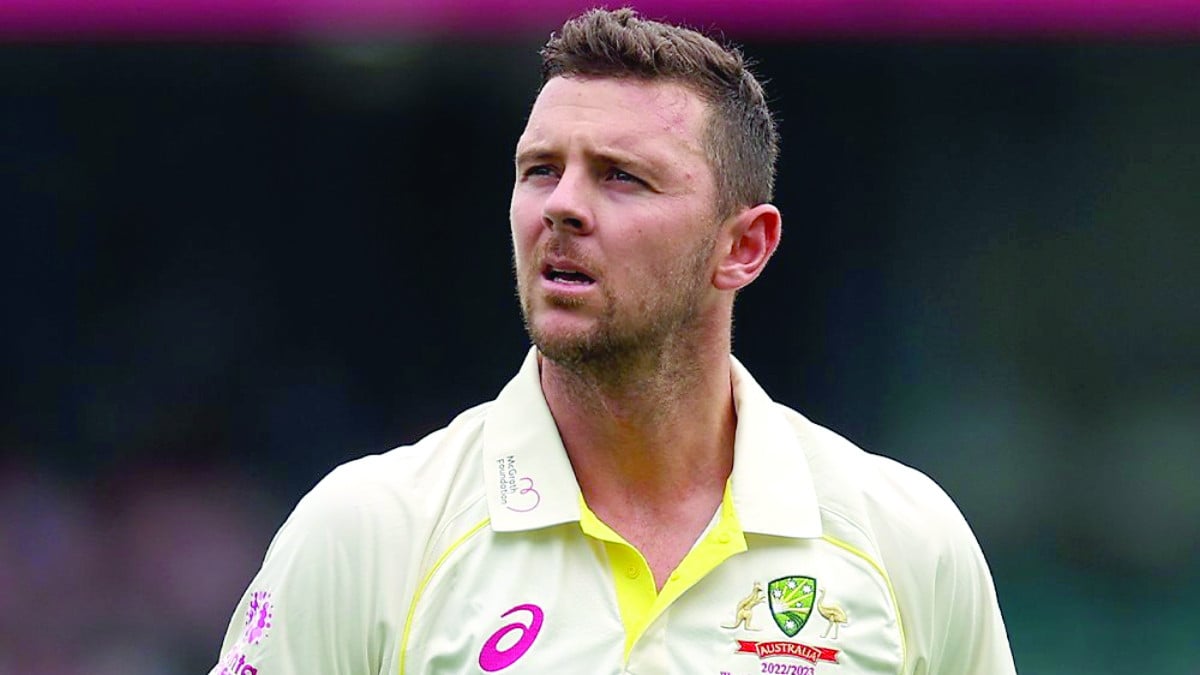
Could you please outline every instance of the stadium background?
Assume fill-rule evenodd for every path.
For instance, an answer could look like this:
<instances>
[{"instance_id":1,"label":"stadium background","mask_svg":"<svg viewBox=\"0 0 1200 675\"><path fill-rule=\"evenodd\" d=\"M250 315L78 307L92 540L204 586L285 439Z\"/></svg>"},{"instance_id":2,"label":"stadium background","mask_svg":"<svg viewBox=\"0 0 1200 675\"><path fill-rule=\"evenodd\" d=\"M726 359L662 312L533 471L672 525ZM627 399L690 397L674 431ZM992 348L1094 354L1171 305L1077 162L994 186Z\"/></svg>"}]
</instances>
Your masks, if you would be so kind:
<instances>
[{"instance_id":1,"label":"stadium background","mask_svg":"<svg viewBox=\"0 0 1200 675\"><path fill-rule=\"evenodd\" d=\"M70 22L66 13L30 22L32 2L0 10L0 296L5 320L0 336L0 673L168 675L206 671L215 660L223 628L273 533L300 495L338 463L413 440L495 393L515 371L526 347L509 278L507 208L512 148L537 85L537 47L569 11L565 1L491 34L470 23L292 30L271 23L206 25ZM734 349L771 394L863 446L921 468L945 486L972 522L992 567L1020 672L1027 674L1200 672L1200 488L1200 89L1196 15L1181 10L1172 26L1054 22L993 32L982 22L842 25L764 20L723 23L711 8L679 3L650 15L721 26L756 59L780 118L783 142L777 201L786 217L783 246L766 275L739 300Z\"/></svg>"}]
</instances>

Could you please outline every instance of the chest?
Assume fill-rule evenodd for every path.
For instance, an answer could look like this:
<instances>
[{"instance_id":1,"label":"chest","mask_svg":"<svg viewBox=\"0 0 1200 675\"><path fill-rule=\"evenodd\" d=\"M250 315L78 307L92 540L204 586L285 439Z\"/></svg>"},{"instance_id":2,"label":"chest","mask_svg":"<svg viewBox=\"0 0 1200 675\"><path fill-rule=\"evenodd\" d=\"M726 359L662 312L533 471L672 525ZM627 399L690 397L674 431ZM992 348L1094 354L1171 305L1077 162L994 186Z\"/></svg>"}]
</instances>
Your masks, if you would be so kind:
<instances>
[{"instance_id":1,"label":"chest","mask_svg":"<svg viewBox=\"0 0 1200 675\"><path fill-rule=\"evenodd\" d=\"M902 627L882 565L857 549L827 539L746 538L749 549L726 560L686 590L644 627L623 624L618 588L603 545L568 525L531 533L496 534L485 531L448 553L413 601L397 654L401 673L636 673L710 675L864 673L902 673L903 647Z\"/></svg>"}]
</instances>

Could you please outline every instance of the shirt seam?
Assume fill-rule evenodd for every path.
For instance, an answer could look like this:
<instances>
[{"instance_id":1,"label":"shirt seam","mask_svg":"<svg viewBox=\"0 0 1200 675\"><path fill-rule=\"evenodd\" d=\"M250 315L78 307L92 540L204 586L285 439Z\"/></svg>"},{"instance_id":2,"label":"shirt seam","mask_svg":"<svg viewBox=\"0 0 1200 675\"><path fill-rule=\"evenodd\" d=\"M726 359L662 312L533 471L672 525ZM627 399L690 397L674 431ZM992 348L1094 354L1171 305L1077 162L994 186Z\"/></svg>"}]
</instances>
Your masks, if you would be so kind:
<instances>
[{"instance_id":1,"label":"shirt seam","mask_svg":"<svg viewBox=\"0 0 1200 675\"><path fill-rule=\"evenodd\" d=\"M410 603L401 637L398 671L398 675L404 675L407 656L407 647L413 620L417 607L424 592L434 576L449 557L468 541L485 528L490 523L490 519L486 517L452 543L439 557L422 579L417 588Z\"/></svg>"},{"instance_id":2,"label":"shirt seam","mask_svg":"<svg viewBox=\"0 0 1200 675\"><path fill-rule=\"evenodd\" d=\"M907 665L907 655L908 647L901 607L885 565L880 561L852 544L826 533L821 535L821 539L858 557L866 562L880 575L888 591L890 600L896 614L897 628L900 635L901 665L899 672L903 673ZM872 537L856 522L844 514L829 507L821 506L820 510L839 520L856 531L868 541L873 541Z\"/></svg>"}]
</instances>

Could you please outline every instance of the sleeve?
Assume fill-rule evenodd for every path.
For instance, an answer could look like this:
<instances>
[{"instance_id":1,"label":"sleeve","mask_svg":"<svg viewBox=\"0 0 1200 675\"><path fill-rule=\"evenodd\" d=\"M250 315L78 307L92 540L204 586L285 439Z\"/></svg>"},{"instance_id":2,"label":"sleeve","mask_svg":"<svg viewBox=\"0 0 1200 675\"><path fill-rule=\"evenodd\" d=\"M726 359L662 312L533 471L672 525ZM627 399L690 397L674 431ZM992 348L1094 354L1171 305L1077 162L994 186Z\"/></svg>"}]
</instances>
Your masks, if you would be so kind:
<instances>
[{"instance_id":1,"label":"sleeve","mask_svg":"<svg viewBox=\"0 0 1200 675\"><path fill-rule=\"evenodd\" d=\"M890 486L886 502L875 503L876 513L888 526L877 529L899 603L906 636L907 665L904 672L916 675L1015 675L1016 671L990 570L975 536L958 507L934 481L919 472L887 460L882 472Z\"/></svg>"},{"instance_id":2,"label":"sleeve","mask_svg":"<svg viewBox=\"0 0 1200 675\"><path fill-rule=\"evenodd\" d=\"M238 604L224 638L220 659L209 675L284 675L320 673L324 675L363 675L380 672L383 642L372 587L375 555L369 508L356 496L353 484L339 477L339 470L327 477L302 499L270 544L262 566Z\"/></svg>"},{"instance_id":3,"label":"sleeve","mask_svg":"<svg viewBox=\"0 0 1200 675\"><path fill-rule=\"evenodd\" d=\"M979 544L962 515L951 502L952 513L944 518L957 522L949 526L952 540L948 541L937 561L933 594L932 618L935 628L931 635L929 673L940 675L971 673L994 675L1015 675L1015 667L991 574Z\"/></svg>"}]
</instances>

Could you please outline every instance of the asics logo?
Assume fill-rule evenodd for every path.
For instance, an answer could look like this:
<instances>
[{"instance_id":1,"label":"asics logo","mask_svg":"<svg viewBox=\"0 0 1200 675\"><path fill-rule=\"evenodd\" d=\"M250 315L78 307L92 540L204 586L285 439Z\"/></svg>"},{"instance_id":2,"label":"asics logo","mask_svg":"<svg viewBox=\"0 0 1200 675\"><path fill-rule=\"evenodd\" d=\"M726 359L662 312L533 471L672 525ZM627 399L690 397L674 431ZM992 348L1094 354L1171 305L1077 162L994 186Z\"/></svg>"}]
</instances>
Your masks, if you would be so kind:
<instances>
[{"instance_id":1,"label":"asics logo","mask_svg":"<svg viewBox=\"0 0 1200 675\"><path fill-rule=\"evenodd\" d=\"M543 609L533 604L520 604L503 613L501 619L518 612L527 612L531 615L528 623L515 621L504 626L495 632L484 644L479 655L478 664L485 672L495 672L509 667L523 656L530 648L540 632L544 617ZM517 632L516 640L500 649L500 643L512 632Z\"/></svg>"}]
</instances>

